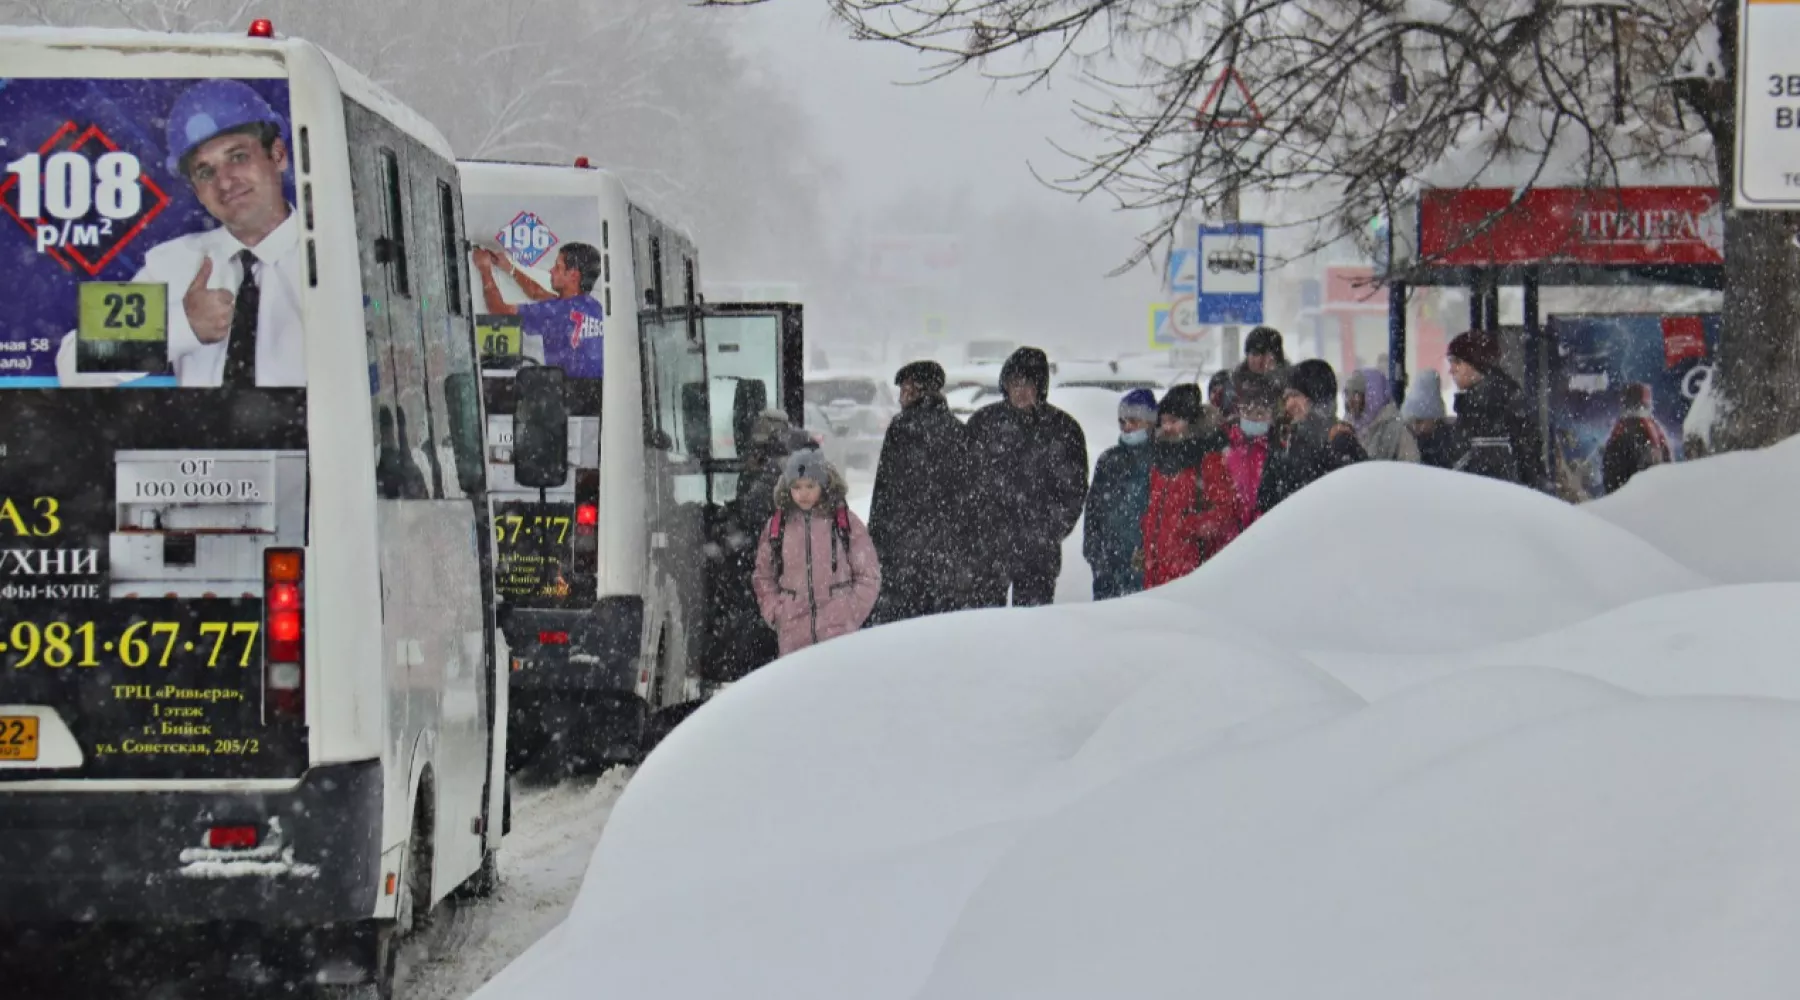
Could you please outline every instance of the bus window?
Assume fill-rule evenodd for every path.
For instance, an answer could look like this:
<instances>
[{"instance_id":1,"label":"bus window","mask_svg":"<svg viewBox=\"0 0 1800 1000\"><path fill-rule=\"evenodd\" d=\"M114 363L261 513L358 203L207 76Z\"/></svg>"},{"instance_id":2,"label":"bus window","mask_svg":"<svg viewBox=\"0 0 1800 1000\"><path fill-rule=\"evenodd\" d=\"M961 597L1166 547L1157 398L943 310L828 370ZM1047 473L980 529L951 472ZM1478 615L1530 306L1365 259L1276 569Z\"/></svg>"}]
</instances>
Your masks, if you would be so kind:
<instances>
[{"instance_id":1,"label":"bus window","mask_svg":"<svg viewBox=\"0 0 1800 1000\"><path fill-rule=\"evenodd\" d=\"M389 242L388 259L393 289L401 297L411 297L410 282L408 269L402 179L397 155L392 149L381 149L380 154L381 179L385 209L385 224L382 228Z\"/></svg>"},{"instance_id":2,"label":"bus window","mask_svg":"<svg viewBox=\"0 0 1800 1000\"><path fill-rule=\"evenodd\" d=\"M371 112L347 100L345 120L351 134L352 199L359 232L367 234L358 246L363 275L366 334L371 367L370 378L378 496L383 499L430 499L434 492L424 470L431 465L421 448L431 417L426 404L422 318L416 309L405 306L398 283L406 279L405 255L394 256L405 248L403 207L393 200L404 181L399 172L398 133Z\"/></svg>"},{"instance_id":3,"label":"bus window","mask_svg":"<svg viewBox=\"0 0 1800 1000\"><path fill-rule=\"evenodd\" d=\"M713 316L706 318L707 370L712 381L711 414L713 459L740 459L750 428L761 411L780 406L779 381L779 317L775 315Z\"/></svg>"},{"instance_id":4,"label":"bus window","mask_svg":"<svg viewBox=\"0 0 1800 1000\"><path fill-rule=\"evenodd\" d=\"M438 183L440 242L442 247L445 282L444 288L451 315L464 316L463 286L461 279L462 256L458 249L458 232L455 191L451 185L440 179Z\"/></svg>"}]
</instances>

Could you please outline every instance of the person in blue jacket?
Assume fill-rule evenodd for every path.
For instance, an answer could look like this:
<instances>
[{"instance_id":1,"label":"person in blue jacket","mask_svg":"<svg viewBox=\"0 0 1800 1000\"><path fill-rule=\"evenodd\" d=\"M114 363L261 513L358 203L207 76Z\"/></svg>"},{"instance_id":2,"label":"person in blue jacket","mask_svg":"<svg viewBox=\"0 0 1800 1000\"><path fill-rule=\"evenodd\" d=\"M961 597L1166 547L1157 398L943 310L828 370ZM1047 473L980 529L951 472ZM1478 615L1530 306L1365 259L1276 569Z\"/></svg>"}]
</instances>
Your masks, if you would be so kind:
<instances>
[{"instance_id":1,"label":"person in blue jacket","mask_svg":"<svg viewBox=\"0 0 1800 1000\"><path fill-rule=\"evenodd\" d=\"M1141 522L1150 498L1151 429L1157 419L1157 400L1149 389L1135 389L1123 397L1119 406L1120 440L1098 458L1085 508L1083 553L1093 573L1093 599L1101 600L1133 594L1144 589L1143 569L1138 557L1141 546Z\"/></svg>"}]
</instances>

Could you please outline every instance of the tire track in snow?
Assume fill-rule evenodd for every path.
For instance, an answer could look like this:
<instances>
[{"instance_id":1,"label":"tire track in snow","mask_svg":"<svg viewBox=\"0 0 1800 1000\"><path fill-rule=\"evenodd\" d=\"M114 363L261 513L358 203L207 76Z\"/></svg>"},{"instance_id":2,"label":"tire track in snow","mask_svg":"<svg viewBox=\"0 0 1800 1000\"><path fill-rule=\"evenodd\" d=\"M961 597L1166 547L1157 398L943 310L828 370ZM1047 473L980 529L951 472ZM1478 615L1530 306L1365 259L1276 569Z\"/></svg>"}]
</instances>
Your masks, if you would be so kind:
<instances>
[{"instance_id":1,"label":"tire track in snow","mask_svg":"<svg viewBox=\"0 0 1800 1000\"><path fill-rule=\"evenodd\" d=\"M574 780L548 787L514 787L513 828L503 841L500 857L502 880L498 892L489 900L451 901L440 911L423 947L424 961L411 965L402 988L403 1000L464 1000L563 920L575 900L591 856L612 809L632 773L630 769L614 768L593 781Z\"/></svg>"}]
</instances>

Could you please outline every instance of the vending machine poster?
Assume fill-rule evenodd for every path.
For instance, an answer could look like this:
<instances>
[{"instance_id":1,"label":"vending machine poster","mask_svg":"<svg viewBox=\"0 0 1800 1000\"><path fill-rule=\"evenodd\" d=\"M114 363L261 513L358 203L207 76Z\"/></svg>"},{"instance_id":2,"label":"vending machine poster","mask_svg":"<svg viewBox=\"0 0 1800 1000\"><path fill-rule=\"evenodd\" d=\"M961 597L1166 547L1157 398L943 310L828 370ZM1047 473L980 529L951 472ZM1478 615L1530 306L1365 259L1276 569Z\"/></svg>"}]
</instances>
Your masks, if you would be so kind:
<instances>
[{"instance_id":1,"label":"vending machine poster","mask_svg":"<svg viewBox=\"0 0 1800 1000\"><path fill-rule=\"evenodd\" d=\"M1571 500L1588 500L1603 495L1601 450L1626 410L1625 387L1636 383L1649 389L1651 417L1661 429L1676 459L1681 459L1682 428L1689 409L1716 357L1721 324L1720 315L1595 314L1550 316L1546 326L1556 350L1550 375L1549 420L1560 484Z\"/></svg>"}]
</instances>

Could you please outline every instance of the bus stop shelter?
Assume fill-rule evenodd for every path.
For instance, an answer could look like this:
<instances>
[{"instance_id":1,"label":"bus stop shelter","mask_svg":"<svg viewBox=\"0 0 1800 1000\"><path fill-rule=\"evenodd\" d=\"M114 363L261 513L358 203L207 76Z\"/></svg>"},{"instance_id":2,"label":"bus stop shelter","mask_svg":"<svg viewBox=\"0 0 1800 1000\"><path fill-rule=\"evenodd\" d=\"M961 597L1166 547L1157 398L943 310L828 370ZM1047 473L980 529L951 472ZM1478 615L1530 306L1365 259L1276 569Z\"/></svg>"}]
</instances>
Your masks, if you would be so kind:
<instances>
[{"instance_id":1,"label":"bus stop shelter","mask_svg":"<svg viewBox=\"0 0 1800 1000\"><path fill-rule=\"evenodd\" d=\"M1493 187L1426 188L1389 230L1389 375L1401 394L1407 381L1407 290L1414 286L1461 286L1470 291L1469 328L1500 332L1500 288L1519 287L1523 293L1523 387L1541 401L1547 345L1538 295L1545 286L1680 286L1720 290L1724 283L1724 221L1718 188L1703 186L1628 186L1607 188L1548 187L1520 189Z\"/></svg>"}]
</instances>

